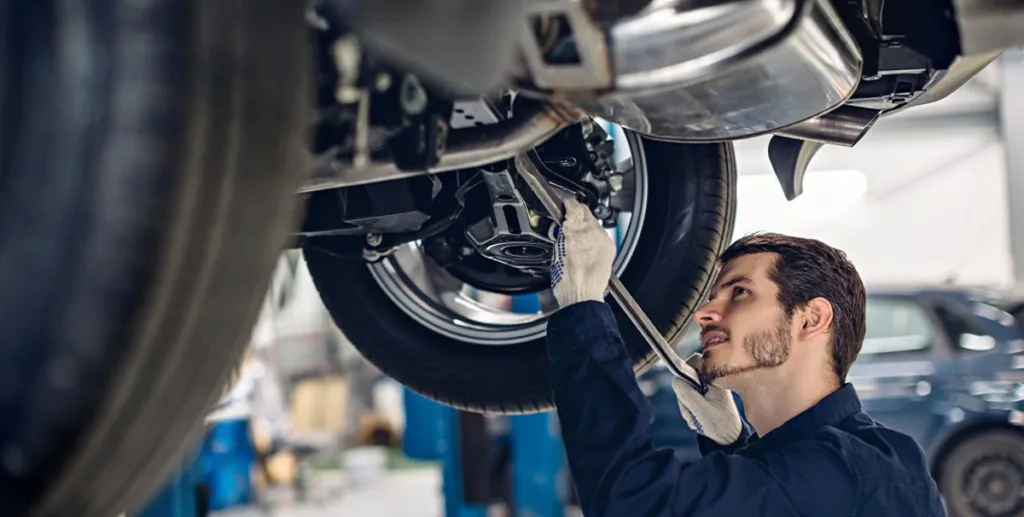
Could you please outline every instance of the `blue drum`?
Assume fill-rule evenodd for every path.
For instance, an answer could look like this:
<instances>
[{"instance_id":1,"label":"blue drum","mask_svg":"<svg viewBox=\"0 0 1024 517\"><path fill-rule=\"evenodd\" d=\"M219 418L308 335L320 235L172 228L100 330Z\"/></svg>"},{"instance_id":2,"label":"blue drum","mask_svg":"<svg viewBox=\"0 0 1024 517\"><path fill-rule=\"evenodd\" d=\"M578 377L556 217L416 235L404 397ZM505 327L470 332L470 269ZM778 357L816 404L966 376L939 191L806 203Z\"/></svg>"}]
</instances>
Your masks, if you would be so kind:
<instances>
[{"instance_id":1,"label":"blue drum","mask_svg":"<svg viewBox=\"0 0 1024 517\"><path fill-rule=\"evenodd\" d=\"M217 421L212 423L204 444L200 460L203 468L203 480L208 488L209 510L220 510L253 502L254 498L252 473L257 457L255 447L250 432L248 418L241 418Z\"/></svg>"}]
</instances>

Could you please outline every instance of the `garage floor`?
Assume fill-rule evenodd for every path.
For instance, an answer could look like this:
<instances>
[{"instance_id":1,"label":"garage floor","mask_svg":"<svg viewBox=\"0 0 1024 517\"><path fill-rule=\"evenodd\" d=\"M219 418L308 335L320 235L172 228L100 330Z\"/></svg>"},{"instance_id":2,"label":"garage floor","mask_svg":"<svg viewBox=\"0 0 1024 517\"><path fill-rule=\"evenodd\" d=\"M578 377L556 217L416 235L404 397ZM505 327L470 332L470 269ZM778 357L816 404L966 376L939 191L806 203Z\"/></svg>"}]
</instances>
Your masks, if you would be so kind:
<instances>
[{"instance_id":1,"label":"garage floor","mask_svg":"<svg viewBox=\"0 0 1024 517\"><path fill-rule=\"evenodd\" d=\"M399 516L440 517L443 513L441 497L441 478L439 470L432 468L391 471L368 486L346 487L340 476L325 474L318 479L310 494L310 500L305 502L295 502L291 493L283 490L269 493L265 507L240 508L213 513L213 517L315 517L357 515L361 517L395 517Z\"/></svg>"}]
</instances>

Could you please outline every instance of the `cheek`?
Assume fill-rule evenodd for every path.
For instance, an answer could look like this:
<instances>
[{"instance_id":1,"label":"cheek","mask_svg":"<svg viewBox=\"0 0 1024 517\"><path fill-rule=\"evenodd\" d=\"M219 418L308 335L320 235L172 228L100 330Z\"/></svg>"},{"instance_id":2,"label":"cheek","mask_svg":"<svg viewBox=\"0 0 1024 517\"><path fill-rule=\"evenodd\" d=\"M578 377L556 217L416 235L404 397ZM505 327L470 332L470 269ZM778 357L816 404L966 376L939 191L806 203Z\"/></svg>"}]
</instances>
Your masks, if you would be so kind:
<instances>
[{"instance_id":1,"label":"cheek","mask_svg":"<svg viewBox=\"0 0 1024 517\"><path fill-rule=\"evenodd\" d=\"M777 325L778 314L774 305L760 302L753 302L744 304L738 304L729 311L728 318L723 320L723 326L729 329L729 344L736 349L743 350L744 339L752 335L759 335L767 329L774 329Z\"/></svg>"}]
</instances>

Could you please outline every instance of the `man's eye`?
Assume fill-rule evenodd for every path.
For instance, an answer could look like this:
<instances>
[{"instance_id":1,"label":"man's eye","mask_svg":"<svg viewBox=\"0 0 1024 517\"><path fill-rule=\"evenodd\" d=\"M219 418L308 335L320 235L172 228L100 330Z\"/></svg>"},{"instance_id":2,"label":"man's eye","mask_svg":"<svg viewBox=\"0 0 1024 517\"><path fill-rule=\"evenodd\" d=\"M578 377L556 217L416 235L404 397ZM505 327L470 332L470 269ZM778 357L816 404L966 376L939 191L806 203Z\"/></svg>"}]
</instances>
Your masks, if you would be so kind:
<instances>
[{"instance_id":1,"label":"man's eye","mask_svg":"<svg viewBox=\"0 0 1024 517\"><path fill-rule=\"evenodd\" d=\"M748 290L743 287L737 286L736 285L733 289L733 297L735 297L748 293Z\"/></svg>"}]
</instances>

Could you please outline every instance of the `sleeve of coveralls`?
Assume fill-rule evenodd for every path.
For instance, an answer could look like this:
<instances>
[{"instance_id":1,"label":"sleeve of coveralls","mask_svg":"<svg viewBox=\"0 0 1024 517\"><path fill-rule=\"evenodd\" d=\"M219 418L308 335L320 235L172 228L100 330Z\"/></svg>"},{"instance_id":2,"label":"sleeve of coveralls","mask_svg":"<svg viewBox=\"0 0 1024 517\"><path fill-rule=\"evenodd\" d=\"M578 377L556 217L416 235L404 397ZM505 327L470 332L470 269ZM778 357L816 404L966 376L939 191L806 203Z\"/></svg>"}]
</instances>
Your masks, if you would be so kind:
<instances>
[{"instance_id":1,"label":"sleeve of coveralls","mask_svg":"<svg viewBox=\"0 0 1024 517\"><path fill-rule=\"evenodd\" d=\"M783 516L796 514L783 487L815 485L805 477L808 466L817 467L816 453L793 456L782 456L766 461L714 452L691 464L682 464L669 449L655 449L647 431L653 419L653 410L638 386L610 307L606 303L586 301L563 308L551 317L548 324L548 349L552 364L554 395L564 446L583 512L588 517L712 515Z\"/></svg>"}]
</instances>

